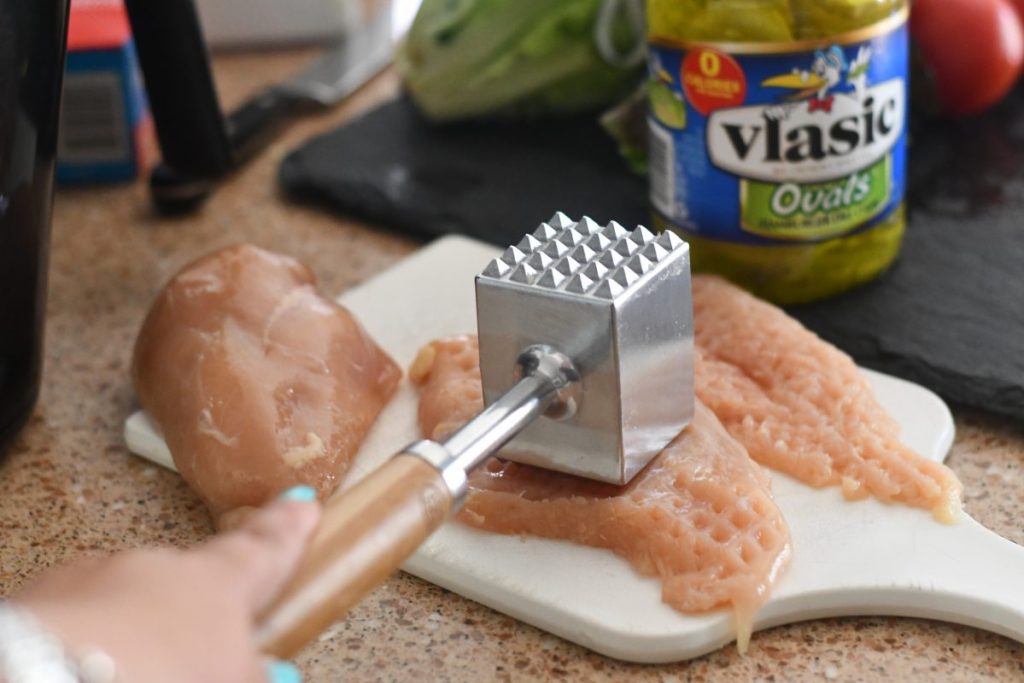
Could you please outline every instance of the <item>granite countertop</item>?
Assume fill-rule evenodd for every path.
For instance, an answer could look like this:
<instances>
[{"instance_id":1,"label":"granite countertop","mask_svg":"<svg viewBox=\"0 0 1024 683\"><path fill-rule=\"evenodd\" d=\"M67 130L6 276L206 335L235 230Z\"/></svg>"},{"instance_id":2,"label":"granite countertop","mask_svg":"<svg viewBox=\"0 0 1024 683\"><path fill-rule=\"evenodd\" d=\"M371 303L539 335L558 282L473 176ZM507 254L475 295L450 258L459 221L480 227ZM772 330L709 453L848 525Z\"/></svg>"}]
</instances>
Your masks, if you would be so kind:
<instances>
[{"instance_id":1,"label":"granite countertop","mask_svg":"<svg viewBox=\"0 0 1024 683\"><path fill-rule=\"evenodd\" d=\"M420 246L417 241L282 201L276 186L277 163L295 145L397 92L394 75L384 75L336 111L303 120L221 188L198 216L174 220L153 216L144 184L58 191L55 207L44 387L37 410L0 467L0 595L7 594L49 566L91 553L113 551L145 544L189 545L212 533L205 509L177 476L131 456L122 441L122 421L136 406L127 371L134 337L149 303L164 280L180 266L210 249L244 240L297 256L315 268L326 292L339 292L370 277ZM1024 681L1024 645L972 628L921 620L889 618L830 619L777 628L756 635L749 654L742 658L732 646L691 662L664 666L631 665L607 659L403 573L392 578L298 658L309 681L467 681L548 679L602 681L746 681L895 680ZM949 463L966 485L966 510L987 527L1024 545L1024 427L955 409L958 434ZM258 87L292 73L314 54L306 50L266 55L218 56L214 70L224 103L236 104Z\"/></svg>"}]
</instances>

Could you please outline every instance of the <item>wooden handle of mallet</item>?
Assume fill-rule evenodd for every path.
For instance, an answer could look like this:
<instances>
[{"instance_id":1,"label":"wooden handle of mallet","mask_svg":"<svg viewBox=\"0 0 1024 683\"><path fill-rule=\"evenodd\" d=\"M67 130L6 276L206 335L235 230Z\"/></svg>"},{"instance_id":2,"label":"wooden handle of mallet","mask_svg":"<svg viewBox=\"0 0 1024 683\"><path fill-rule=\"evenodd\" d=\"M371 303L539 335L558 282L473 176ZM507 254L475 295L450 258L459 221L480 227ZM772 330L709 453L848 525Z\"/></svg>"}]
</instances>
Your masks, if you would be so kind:
<instances>
[{"instance_id":1,"label":"wooden handle of mallet","mask_svg":"<svg viewBox=\"0 0 1024 683\"><path fill-rule=\"evenodd\" d=\"M281 594L261 617L256 641L261 652L282 659L289 659L337 620L392 573L445 521L452 505L451 495L437 469L416 455L400 454L369 475L351 489L327 502L319 525L296 572Z\"/></svg>"}]
</instances>

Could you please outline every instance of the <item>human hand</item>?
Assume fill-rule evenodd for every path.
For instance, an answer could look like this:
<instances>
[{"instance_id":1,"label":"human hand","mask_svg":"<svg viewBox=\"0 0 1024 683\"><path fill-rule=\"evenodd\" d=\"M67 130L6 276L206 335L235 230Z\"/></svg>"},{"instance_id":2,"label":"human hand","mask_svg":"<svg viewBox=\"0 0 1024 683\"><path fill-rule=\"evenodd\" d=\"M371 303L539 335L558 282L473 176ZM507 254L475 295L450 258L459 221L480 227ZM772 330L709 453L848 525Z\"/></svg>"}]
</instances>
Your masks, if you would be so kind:
<instances>
[{"instance_id":1,"label":"human hand","mask_svg":"<svg viewBox=\"0 0 1024 683\"><path fill-rule=\"evenodd\" d=\"M138 550L64 567L45 574L13 600L59 637L70 653L98 647L116 661L119 683L251 683L267 681L286 683L300 680L299 672L289 665L274 664L269 670L254 643L255 618L269 605L297 565L306 541L319 519L320 506L306 502L315 499L309 487L295 487L281 499L253 513L235 530L188 551L165 549Z\"/></svg>"}]
</instances>

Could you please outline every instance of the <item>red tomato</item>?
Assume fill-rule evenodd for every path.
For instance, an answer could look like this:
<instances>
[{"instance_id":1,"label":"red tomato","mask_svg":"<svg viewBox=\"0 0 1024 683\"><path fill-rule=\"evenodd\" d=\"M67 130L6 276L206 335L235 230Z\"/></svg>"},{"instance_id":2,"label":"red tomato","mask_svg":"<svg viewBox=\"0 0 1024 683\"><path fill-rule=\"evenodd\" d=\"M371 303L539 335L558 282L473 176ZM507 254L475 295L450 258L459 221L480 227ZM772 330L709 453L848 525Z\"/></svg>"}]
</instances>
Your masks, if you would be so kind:
<instances>
[{"instance_id":1,"label":"red tomato","mask_svg":"<svg viewBox=\"0 0 1024 683\"><path fill-rule=\"evenodd\" d=\"M934 78L936 93L946 113L954 115L967 115L979 112L1001 100L1017 80L1024 64L1024 29L1012 2L1024 4L1024 0L913 0L911 9L910 30L916 46Z\"/></svg>"},{"instance_id":2,"label":"red tomato","mask_svg":"<svg viewBox=\"0 0 1024 683\"><path fill-rule=\"evenodd\" d=\"M1018 12L1018 16L1024 21L1024 0L1012 0L1012 2L1016 8Z\"/></svg>"}]
</instances>

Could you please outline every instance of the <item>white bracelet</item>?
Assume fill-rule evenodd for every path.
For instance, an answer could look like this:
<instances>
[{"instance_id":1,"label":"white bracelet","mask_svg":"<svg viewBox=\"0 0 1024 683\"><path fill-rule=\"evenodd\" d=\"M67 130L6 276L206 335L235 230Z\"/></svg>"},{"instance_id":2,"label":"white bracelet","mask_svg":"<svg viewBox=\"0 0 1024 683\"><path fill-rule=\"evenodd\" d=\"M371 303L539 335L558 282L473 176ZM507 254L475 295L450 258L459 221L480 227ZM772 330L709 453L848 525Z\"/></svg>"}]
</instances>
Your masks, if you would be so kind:
<instances>
[{"instance_id":1,"label":"white bracelet","mask_svg":"<svg viewBox=\"0 0 1024 683\"><path fill-rule=\"evenodd\" d=\"M88 650L76 659L70 659L66 654L60 640L44 628L32 615L8 602L0 600L0 683L114 683L116 679L116 667L110 656L99 650Z\"/></svg>"}]
</instances>

